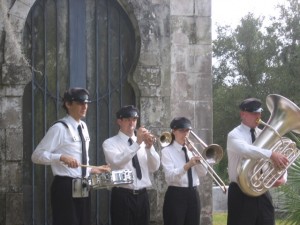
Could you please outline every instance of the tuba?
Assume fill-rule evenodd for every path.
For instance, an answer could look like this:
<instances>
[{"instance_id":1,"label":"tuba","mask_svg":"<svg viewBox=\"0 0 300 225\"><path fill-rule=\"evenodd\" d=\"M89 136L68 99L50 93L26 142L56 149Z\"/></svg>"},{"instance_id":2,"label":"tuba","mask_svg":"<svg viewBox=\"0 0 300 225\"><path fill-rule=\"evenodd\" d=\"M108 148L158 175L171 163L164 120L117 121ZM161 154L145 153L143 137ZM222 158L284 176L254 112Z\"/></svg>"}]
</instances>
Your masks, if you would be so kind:
<instances>
[{"instance_id":1,"label":"tuba","mask_svg":"<svg viewBox=\"0 0 300 225\"><path fill-rule=\"evenodd\" d=\"M277 168L270 159L245 159L238 168L238 182L241 189L244 193L250 196L259 196L265 193L268 189L272 187L276 181L280 178L299 156L300 152L296 145L296 143L289 139L283 136L290 132L300 134L300 108L288 99L282 96L275 94L267 95L266 103L271 115L267 123L263 123L262 121L257 121L265 126L260 134L253 144L258 147L268 149L272 151L281 153L287 157L289 161L288 165L284 168Z\"/></svg>"}]
</instances>

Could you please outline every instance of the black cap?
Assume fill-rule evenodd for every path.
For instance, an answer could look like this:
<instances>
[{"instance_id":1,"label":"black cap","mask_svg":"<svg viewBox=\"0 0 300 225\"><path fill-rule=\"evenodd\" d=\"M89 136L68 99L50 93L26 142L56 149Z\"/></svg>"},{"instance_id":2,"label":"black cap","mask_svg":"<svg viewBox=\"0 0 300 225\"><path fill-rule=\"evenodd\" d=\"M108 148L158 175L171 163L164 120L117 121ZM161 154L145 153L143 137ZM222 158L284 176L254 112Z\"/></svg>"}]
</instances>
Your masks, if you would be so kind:
<instances>
[{"instance_id":1,"label":"black cap","mask_svg":"<svg viewBox=\"0 0 300 225\"><path fill-rule=\"evenodd\" d=\"M250 98L246 99L241 103L239 107L241 111L254 112L259 112L259 113L263 111L263 109L261 107L262 104L260 100L256 98Z\"/></svg>"},{"instance_id":2,"label":"black cap","mask_svg":"<svg viewBox=\"0 0 300 225\"><path fill-rule=\"evenodd\" d=\"M126 105L128 106L124 106L119 109L119 111L117 111L116 116L118 119L134 117L138 118L139 116L139 112L137 108L135 106L131 105Z\"/></svg>"},{"instance_id":3,"label":"black cap","mask_svg":"<svg viewBox=\"0 0 300 225\"><path fill-rule=\"evenodd\" d=\"M177 117L173 119L170 124L170 128L173 129L178 129L183 128L192 129L191 122L190 120L184 117Z\"/></svg>"},{"instance_id":4,"label":"black cap","mask_svg":"<svg viewBox=\"0 0 300 225\"><path fill-rule=\"evenodd\" d=\"M65 91L63 99L64 102L69 102L73 101L86 103L90 103L91 101L89 99L89 93L86 89L82 88L71 88L66 91Z\"/></svg>"}]
</instances>

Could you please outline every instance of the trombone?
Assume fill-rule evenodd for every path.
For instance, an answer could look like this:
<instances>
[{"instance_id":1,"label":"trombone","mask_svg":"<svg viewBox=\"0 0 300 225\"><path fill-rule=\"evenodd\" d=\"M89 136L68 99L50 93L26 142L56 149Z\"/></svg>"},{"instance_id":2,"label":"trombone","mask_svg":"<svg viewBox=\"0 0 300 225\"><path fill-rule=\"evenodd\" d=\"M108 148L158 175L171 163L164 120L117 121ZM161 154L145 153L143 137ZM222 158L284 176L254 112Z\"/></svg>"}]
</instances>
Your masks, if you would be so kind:
<instances>
[{"instance_id":1,"label":"trombone","mask_svg":"<svg viewBox=\"0 0 300 225\"><path fill-rule=\"evenodd\" d=\"M192 151L193 155L196 156L200 157L200 161L206 169L208 173L218 186L222 189L223 193L226 193L227 191L226 185L213 169L211 165L217 164L222 159L223 155L223 151L222 147L216 144L212 144L208 146L191 130L190 133L202 146L204 149L203 153L205 157L202 156L202 155L197 149L189 138L186 138L186 145L192 147L191 151ZM161 146L166 146L171 143L172 137L170 132L163 132L159 139Z\"/></svg>"}]
</instances>

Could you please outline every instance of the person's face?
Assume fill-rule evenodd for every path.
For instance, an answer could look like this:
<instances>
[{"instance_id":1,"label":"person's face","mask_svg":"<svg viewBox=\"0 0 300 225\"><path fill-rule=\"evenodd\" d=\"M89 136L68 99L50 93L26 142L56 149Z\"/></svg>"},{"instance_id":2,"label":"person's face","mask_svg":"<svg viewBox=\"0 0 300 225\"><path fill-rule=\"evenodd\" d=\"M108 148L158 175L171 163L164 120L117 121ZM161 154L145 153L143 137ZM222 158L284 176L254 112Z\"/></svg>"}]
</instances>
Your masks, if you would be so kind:
<instances>
[{"instance_id":1,"label":"person's face","mask_svg":"<svg viewBox=\"0 0 300 225\"><path fill-rule=\"evenodd\" d=\"M82 118L86 116L87 111L88 107L88 104L83 102L79 102L73 101L72 102L68 102L67 101L66 106L68 109L68 114L73 117L76 121L78 121Z\"/></svg>"},{"instance_id":2,"label":"person's face","mask_svg":"<svg viewBox=\"0 0 300 225\"><path fill-rule=\"evenodd\" d=\"M184 145L185 142L187 137L189 136L190 130L191 129L183 128L178 128L180 129L175 129L172 131L175 137L176 142L177 142L182 145Z\"/></svg>"},{"instance_id":3,"label":"person's face","mask_svg":"<svg viewBox=\"0 0 300 225\"><path fill-rule=\"evenodd\" d=\"M133 136L131 135L133 134L136 127L138 118L136 117L129 117L131 118L126 118L118 119L117 122L119 126L121 131L125 134L129 136Z\"/></svg>"},{"instance_id":4,"label":"person's face","mask_svg":"<svg viewBox=\"0 0 300 225\"><path fill-rule=\"evenodd\" d=\"M261 117L261 113L259 112L253 112L241 111L240 114L242 121L244 124L252 128L254 128L258 125L258 121Z\"/></svg>"}]
</instances>

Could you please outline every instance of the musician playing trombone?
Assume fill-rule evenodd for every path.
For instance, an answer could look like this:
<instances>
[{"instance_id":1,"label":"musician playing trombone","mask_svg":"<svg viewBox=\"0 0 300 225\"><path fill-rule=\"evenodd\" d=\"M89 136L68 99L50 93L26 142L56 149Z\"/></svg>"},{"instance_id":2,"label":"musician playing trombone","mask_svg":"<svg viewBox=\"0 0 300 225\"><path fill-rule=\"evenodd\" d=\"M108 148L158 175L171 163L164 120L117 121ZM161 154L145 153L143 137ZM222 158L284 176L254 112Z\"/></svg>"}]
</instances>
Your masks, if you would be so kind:
<instances>
[{"instance_id":1,"label":"musician playing trombone","mask_svg":"<svg viewBox=\"0 0 300 225\"><path fill-rule=\"evenodd\" d=\"M250 196L244 193L239 186L238 179L238 171L237 169L242 162L243 159L261 159L259 158L271 159L277 167L282 168L288 164L288 159L283 154L258 147L252 144L262 131L257 126L263 110L261 107L261 100L254 98L247 98L239 106L240 112L241 124L229 132L227 139L228 167L228 171L230 183L228 193L228 212L227 225L275 225L274 209L271 196L268 191L261 195L256 197ZM276 187L285 183L287 177L286 173L273 185ZM259 172L263 174L263 169Z\"/></svg>"},{"instance_id":2,"label":"musician playing trombone","mask_svg":"<svg viewBox=\"0 0 300 225\"><path fill-rule=\"evenodd\" d=\"M197 188L200 185L199 176L205 176L207 171L205 167L199 162L201 160L199 156L194 156L191 151L186 141L192 128L190 120L185 117L177 117L172 120L170 124L172 139L169 145L162 149L162 156L161 160L168 188L165 195L163 209L163 215L164 225L200 225L200 215L201 207L199 195Z\"/></svg>"},{"instance_id":3,"label":"musician playing trombone","mask_svg":"<svg viewBox=\"0 0 300 225\"><path fill-rule=\"evenodd\" d=\"M149 225L150 221L150 208L147 188L151 186L150 174L159 169L160 162L160 158L153 145L155 138L146 128L141 127L136 130L137 123L139 116L139 111L134 105L127 105L120 108L116 113L117 123L119 127L119 132L114 136L104 141L102 145L106 161L111 166L112 170L118 170L127 169L133 171L134 180L132 184L128 184L112 188L111 197L111 205L110 212L112 225Z\"/></svg>"},{"instance_id":4,"label":"musician playing trombone","mask_svg":"<svg viewBox=\"0 0 300 225\"><path fill-rule=\"evenodd\" d=\"M65 91L63 99L63 107L68 115L58 121L52 126L49 129L32 154L32 161L37 164L50 165L53 173L54 177L51 187L52 224L57 225L87 225L91 224L90 212L91 204L89 192L85 183L80 183L88 177L90 173L110 172L110 167L106 165L91 168L81 167L89 164L89 159L88 152L90 139L86 123L82 120L86 115L89 101L89 92L83 88L71 88ZM79 193L84 193L86 194L74 197L73 189L72 185L74 180L79 181ZM81 139L79 129L81 130L83 139Z\"/></svg>"}]
</instances>

